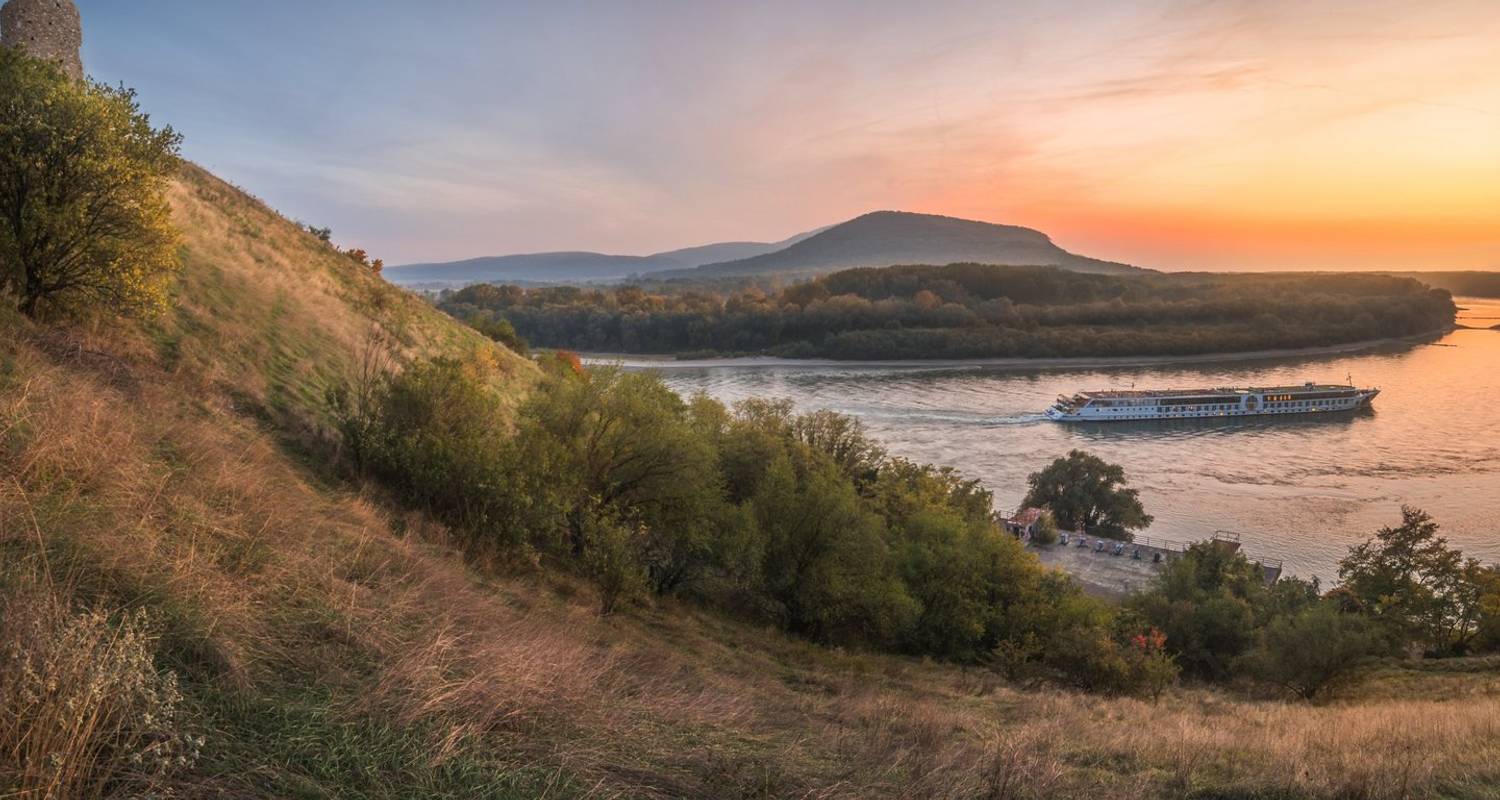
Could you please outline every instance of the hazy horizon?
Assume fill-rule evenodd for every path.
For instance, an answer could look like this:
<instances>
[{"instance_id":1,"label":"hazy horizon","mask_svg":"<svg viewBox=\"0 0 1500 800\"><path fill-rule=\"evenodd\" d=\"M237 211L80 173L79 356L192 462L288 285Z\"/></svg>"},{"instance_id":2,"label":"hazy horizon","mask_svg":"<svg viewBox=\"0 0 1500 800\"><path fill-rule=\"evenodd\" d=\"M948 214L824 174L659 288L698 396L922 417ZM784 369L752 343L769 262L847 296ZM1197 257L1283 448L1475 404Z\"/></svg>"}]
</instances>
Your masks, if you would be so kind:
<instances>
[{"instance_id":1,"label":"hazy horizon","mask_svg":"<svg viewBox=\"0 0 1500 800\"><path fill-rule=\"evenodd\" d=\"M1287 2L937 2L915 10L901 3L763 4L371 2L216 4L171 0L136 5L78 0L85 24L85 63L96 79L138 87L146 110L187 134L186 154L294 217L333 228L338 241L368 249L393 264L560 250L644 254L721 241L773 241L885 207L1037 228L1074 253L1168 270L1365 269L1500 269L1500 49L1500 6L1475 0L1428 3L1339 0L1314 6Z\"/></svg>"}]
</instances>

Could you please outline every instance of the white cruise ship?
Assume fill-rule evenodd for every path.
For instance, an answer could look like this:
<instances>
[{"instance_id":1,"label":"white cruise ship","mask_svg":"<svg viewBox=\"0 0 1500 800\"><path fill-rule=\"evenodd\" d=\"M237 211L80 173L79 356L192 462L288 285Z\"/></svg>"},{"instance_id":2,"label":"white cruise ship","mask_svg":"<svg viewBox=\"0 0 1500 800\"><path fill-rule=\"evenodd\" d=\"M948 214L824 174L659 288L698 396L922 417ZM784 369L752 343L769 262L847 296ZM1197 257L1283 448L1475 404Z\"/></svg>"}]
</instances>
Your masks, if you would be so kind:
<instances>
[{"instance_id":1,"label":"white cruise ship","mask_svg":"<svg viewBox=\"0 0 1500 800\"><path fill-rule=\"evenodd\" d=\"M1063 396L1046 411L1046 416L1054 421L1081 422L1129 421L1199 418L1216 418L1351 411L1369 406L1379 393L1379 389L1363 389L1350 385L1323 385L1308 383L1301 386L1235 389L1231 388L1154 391L1136 390L1086 392L1069 397Z\"/></svg>"}]
</instances>

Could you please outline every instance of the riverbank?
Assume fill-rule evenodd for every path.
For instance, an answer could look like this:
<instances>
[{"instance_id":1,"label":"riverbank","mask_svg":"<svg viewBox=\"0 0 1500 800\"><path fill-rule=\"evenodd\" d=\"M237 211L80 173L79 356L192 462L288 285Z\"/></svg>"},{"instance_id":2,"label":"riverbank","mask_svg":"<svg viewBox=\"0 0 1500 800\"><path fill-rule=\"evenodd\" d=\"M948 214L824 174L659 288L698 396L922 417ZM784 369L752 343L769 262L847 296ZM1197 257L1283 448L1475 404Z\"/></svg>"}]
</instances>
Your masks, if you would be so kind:
<instances>
[{"instance_id":1,"label":"riverbank","mask_svg":"<svg viewBox=\"0 0 1500 800\"><path fill-rule=\"evenodd\" d=\"M1195 354L1188 355L1095 357L865 360L793 359L765 356L699 359L680 359L670 356L594 353L582 355L587 364L618 364L627 368L671 370L675 369L762 368L821 369L838 368L912 370L976 369L1029 371L1038 370L1092 369L1246 362L1353 355L1386 350L1397 350L1434 341L1457 329L1451 327L1414 336L1387 338L1319 347Z\"/></svg>"}]
</instances>

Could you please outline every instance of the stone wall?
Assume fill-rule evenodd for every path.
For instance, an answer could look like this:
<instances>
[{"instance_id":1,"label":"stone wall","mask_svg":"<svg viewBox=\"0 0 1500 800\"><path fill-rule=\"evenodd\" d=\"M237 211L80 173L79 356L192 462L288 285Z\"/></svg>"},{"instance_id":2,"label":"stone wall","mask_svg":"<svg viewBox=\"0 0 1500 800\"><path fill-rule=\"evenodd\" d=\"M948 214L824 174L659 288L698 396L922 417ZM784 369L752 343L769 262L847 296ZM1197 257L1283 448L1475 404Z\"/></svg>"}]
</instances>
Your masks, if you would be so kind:
<instances>
[{"instance_id":1,"label":"stone wall","mask_svg":"<svg viewBox=\"0 0 1500 800\"><path fill-rule=\"evenodd\" d=\"M0 44L20 49L35 57L53 61L76 80L84 76L80 52L82 43L81 17L72 0L9 0L0 10Z\"/></svg>"}]
</instances>

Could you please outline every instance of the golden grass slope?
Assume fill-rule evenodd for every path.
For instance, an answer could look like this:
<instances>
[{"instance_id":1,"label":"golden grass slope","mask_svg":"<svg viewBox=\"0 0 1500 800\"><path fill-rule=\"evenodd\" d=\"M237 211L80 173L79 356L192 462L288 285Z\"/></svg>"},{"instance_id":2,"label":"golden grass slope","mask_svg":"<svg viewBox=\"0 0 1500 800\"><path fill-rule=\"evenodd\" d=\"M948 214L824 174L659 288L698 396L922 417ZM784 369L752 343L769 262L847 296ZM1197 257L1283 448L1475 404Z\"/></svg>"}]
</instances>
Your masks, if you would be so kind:
<instances>
[{"instance_id":1,"label":"golden grass slope","mask_svg":"<svg viewBox=\"0 0 1500 800\"><path fill-rule=\"evenodd\" d=\"M530 363L457 323L418 298L391 285L251 197L189 163L170 190L174 220L184 234L182 271L169 317L143 330L162 366L200 389L227 393L261 411L310 423L321 412L326 388L347 381L373 330L378 328L400 357L485 355L524 384L531 371Z\"/></svg>"},{"instance_id":2,"label":"golden grass slope","mask_svg":"<svg viewBox=\"0 0 1500 800\"><path fill-rule=\"evenodd\" d=\"M397 513L288 454L284 425L317 425L322 390L350 368L369 324L390 328L411 354L493 347L358 269L243 195L195 170L173 190L187 257L176 315L146 328L47 331L0 311L0 579L1 626L28 664L65 664L75 682L128 686L169 676L181 684L180 702L98 692L79 700L0 668L0 798L116 796L150 791L182 797L817 798L1320 798L1495 797L1500 780L1500 689L1493 666L1434 672L1387 665L1327 706L1312 707L1196 689L1170 691L1160 704L1006 685L990 672L825 649L669 603L600 620L586 586L543 573L495 579L470 568L429 521ZM85 702L110 724L65 729L69 702ZM502 352L494 357L520 395L531 368ZM136 755L158 740L182 749L170 764ZM58 792L50 763L66 764L72 794ZM56 623L40 626L12 609L25 607ZM145 666L133 648L145 641L154 660Z\"/></svg>"}]
</instances>

